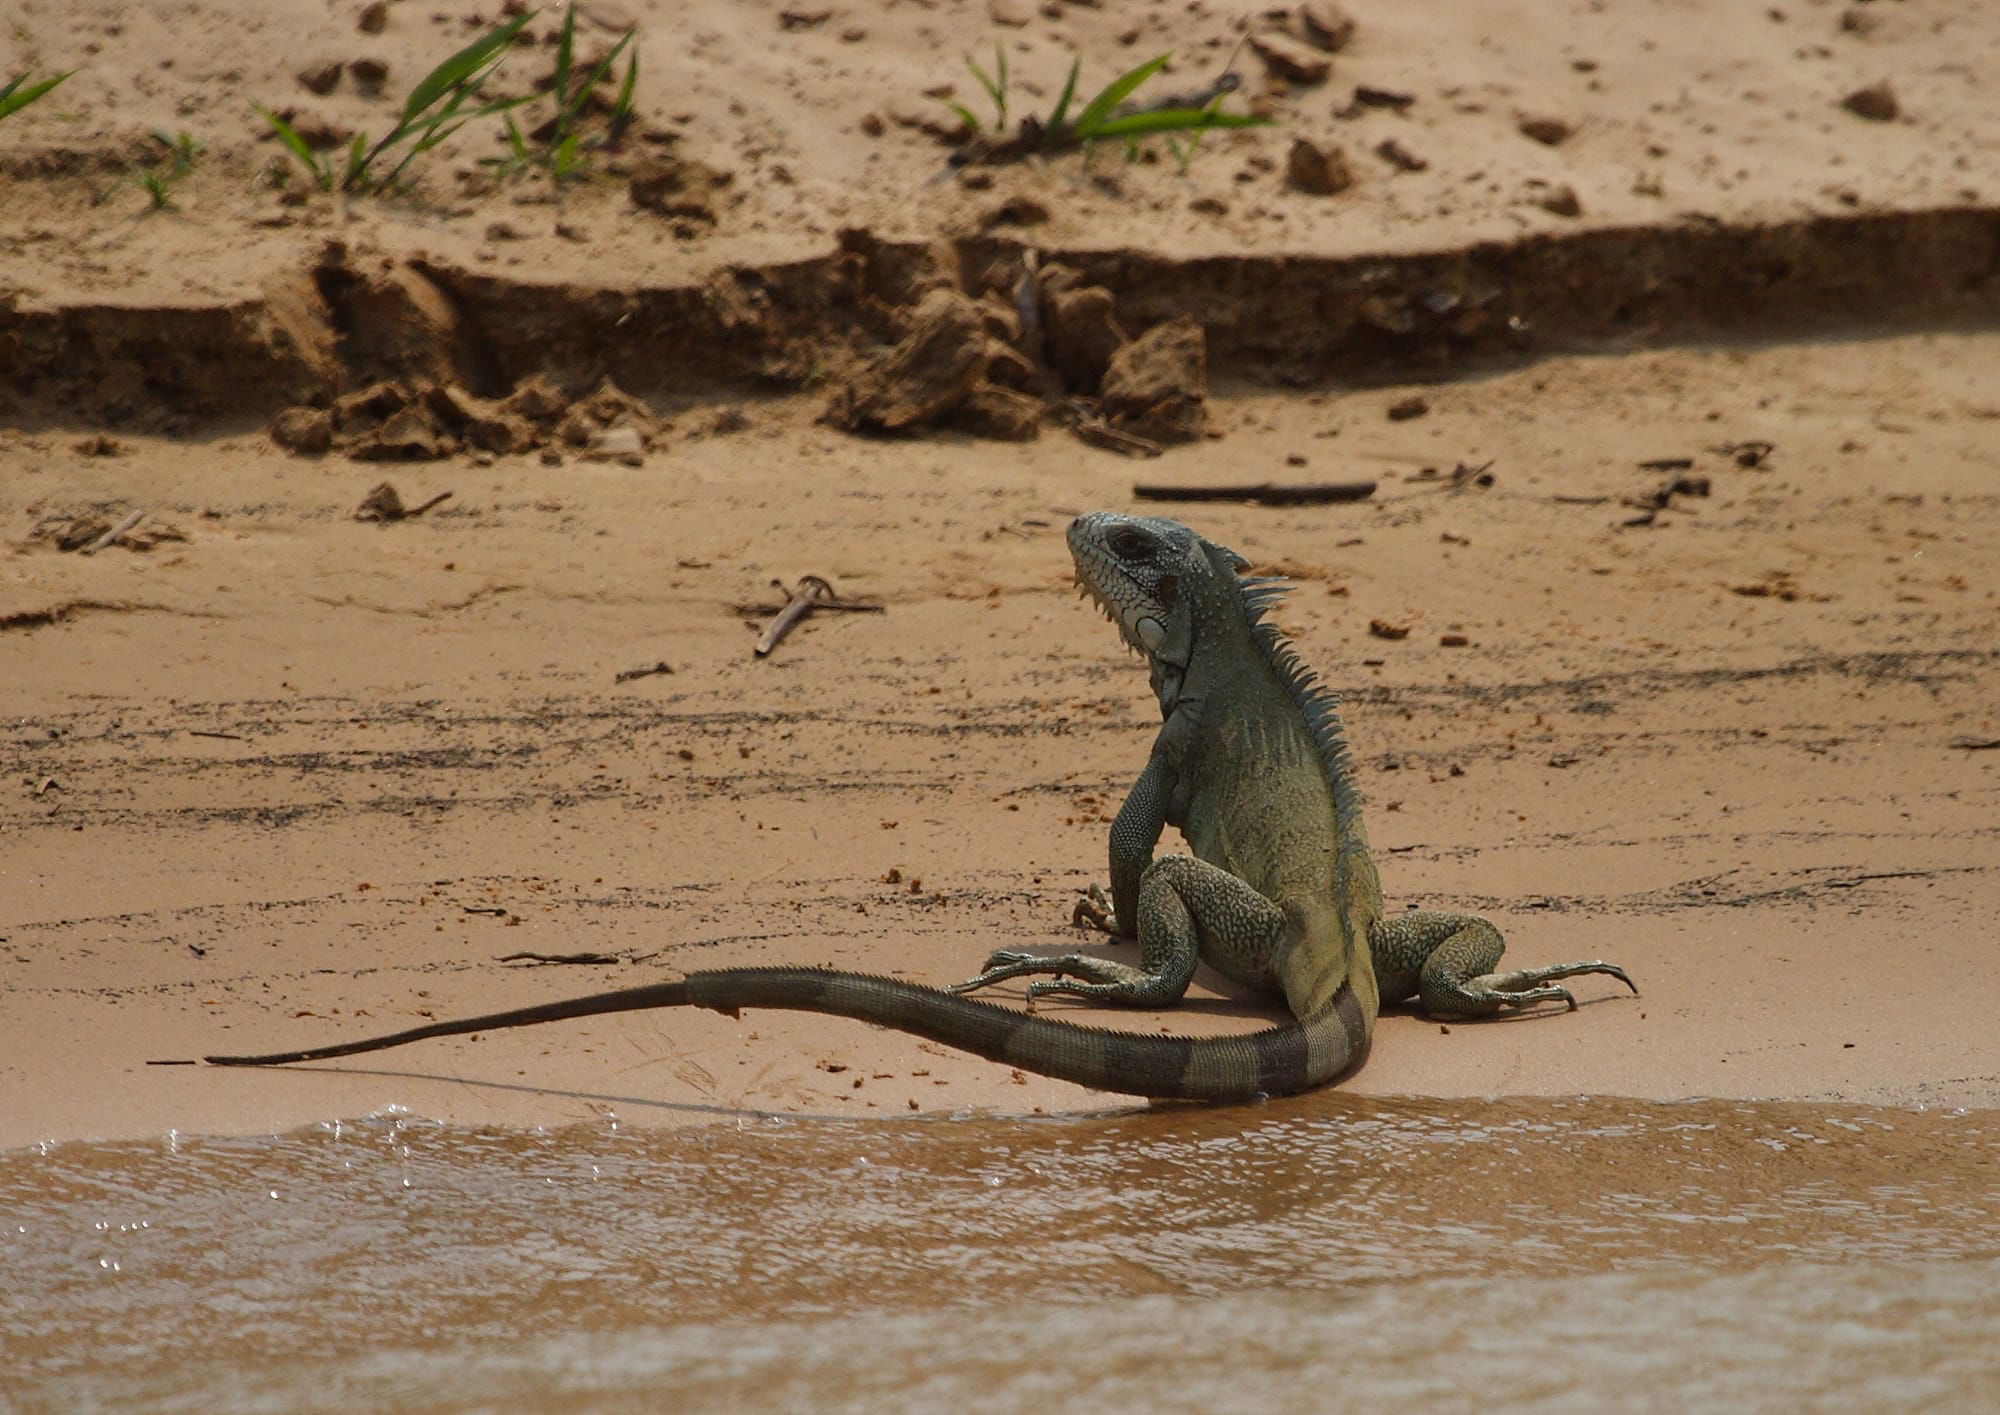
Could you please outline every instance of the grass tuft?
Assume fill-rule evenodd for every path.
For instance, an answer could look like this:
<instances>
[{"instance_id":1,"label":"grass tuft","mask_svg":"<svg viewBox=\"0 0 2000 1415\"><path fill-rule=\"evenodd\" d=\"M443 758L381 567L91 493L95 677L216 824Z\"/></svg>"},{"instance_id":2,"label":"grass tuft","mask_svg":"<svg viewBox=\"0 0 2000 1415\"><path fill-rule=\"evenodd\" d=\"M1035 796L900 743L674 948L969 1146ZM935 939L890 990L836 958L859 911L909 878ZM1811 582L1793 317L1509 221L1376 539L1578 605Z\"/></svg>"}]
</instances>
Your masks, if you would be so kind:
<instances>
[{"instance_id":1,"label":"grass tuft","mask_svg":"<svg viewBox=\"0 0 2000 1415\"><path fill-rule=\"evenodd\" d=\"M997 49L995 71L990 73L968 57L966 64L993 102L998 122L989 133L970 110L953 101L948 104L968 128L972 139L952 157L954 165L996 164L1083 147L1087 155L1099 141L1121 141L1129 159L1136 156L1144 139L1163 136L1184 172L1198 147L1202 135L1214 128L1242 128L1268 125L1268 118L1222 111L1221 102L1240 85L1234 71L1226 71L1202 90L1145 104L1133 103L1133 95L1171 60L1171 53L1156 56L1119 75L1085 102L1072 119L1082 59L1074 60L1049 117L1024 116L1013 134L1007 134L1007 72L1004 51Z\"/></svg>"},{"instance_id":2,"label":"grass tuft","mask_svg":"<svg viewBox=\"0 0 2000 1415\"><path fill-rule=\"evenodd\" d=\"M279 139L323 190L359 193L396 189L413 160L448 139L466 124L519 106L526 98L479 101L480 88L502 64L512 43L535 12L530 10L490 30L434 68L408 93L396 126L372 146L364 133L356 133L341 156L311 148L293 126L267 108L256 107ZM377 166L396 148L404 149L393 165L382 171Z\"/></svg>"},{"instance_id":3,"label":"grass tuft","mask_svg":"<svg viewBox=\"0 0 2000 1415\"><path fill-rule=\"evenodd\" d=\"M0 88L0 119L5 119L46 95L77 71L71 70L28 85L28 73L20 74Z\"/></svg>"}]
</instances>

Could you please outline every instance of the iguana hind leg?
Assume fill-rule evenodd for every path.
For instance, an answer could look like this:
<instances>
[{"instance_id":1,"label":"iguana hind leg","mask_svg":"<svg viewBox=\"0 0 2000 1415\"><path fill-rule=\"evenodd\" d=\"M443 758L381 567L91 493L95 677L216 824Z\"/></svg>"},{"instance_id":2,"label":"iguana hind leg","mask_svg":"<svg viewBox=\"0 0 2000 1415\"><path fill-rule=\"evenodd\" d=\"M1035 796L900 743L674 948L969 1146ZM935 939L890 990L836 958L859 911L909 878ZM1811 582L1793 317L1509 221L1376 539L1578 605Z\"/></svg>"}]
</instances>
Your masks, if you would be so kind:
<instances>
[{"instance_id":1,"label":"iguana hind leg","mask_svg":"<svg viewBox=\"0 0 2000 1415\"><path fill-rule=\"evenodd\" d=\"M1189 856L1168 856L1147 867L1139 887L1135 913L1142 960L1138 967L1080 954L1037 957L1010 950L995 951L981 975L951 988L955 992L969 991L1008 978L1035 973L1055 974L1056 980L1030 984L1028 997L1063 994L1134 1006L1159 1007L1177 1002L1184 994L1199 961L1204 958L1234 978L1261 978L1269 973L1285 935L1285 916L1276 905L1230 873Z\"/></svg>"},{"instance_id":2,"label":"iguana hind leg","mask_svg":"<svg viewBox=\"0 0 2000 1415\"><path fill-rule=\"evenodd\" d=\"M1574 995L1553 980L1585 974L1607 974L1638 991L1622 967L1596 959L1502 972L1492 971L1504 952L1504 941L1497 927L1477 916L1422 909L1379 921L1370 939L1378 976L1383 982L1383 1001L1400 1000L1414 994L1425 1012L1434 1016L1486 1017L1506 1008L1520 1008L1546 1001L1561 1001L1574 1010Z\"/></svg>"}]
</instances>

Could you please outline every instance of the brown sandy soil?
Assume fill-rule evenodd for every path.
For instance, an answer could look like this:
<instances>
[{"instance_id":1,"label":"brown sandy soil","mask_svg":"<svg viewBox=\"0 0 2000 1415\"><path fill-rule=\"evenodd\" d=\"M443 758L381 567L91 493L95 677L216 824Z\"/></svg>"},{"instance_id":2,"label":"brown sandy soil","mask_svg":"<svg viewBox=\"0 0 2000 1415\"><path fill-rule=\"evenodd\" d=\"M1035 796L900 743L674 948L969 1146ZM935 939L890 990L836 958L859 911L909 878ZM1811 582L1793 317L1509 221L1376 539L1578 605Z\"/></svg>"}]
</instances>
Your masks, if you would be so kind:
<instances>
[{"instance_id":1,"label":"brown sandy soil","mask_svg":"<svg viewBox=\"0 0 2000 1415\"><path fill-rule=\"evenodd\" d=\"M601 4L644 25L639 134L572 188L490 183L470 129L401 198L291 198L268 182L253 100L378 132L410 81L494 14L391 4L382 33L357 33L359 5L23 3L0 72L82 70L0 133L0 1032L0 1141L271 1129L393 1105L473 1123L704 1119L745 1109L842 1114L1123 1104L853 1023L804 1016L647 1014L490 1035L282 1073L145 1068L146 1058L293 1046L733 963L810 962L951 982L1000 944L1057 948L1156 718L1139 667L1069 594L1064 519L1159 483L1377 478L1371 501L1325 508L1190 507L1180 515L1300 585L1280 620L1343 693L1390 905L1477 908L1503 924L1519 963L1604 955L1630 967L1644 996L1584 979L1581 1010L1451 1027L1393 1012L1351 1088L1368 1093L1714 1095L2000 1106L1990 1003L2000 992L2000 557L2000 121L1974 79L2000 21L1976 7L1421 4L1368 9L1326 83L1271 92L1255 58L1237 65L1281 127L1211 137L1189 167L1071 157L932 184L946 149L911 125L966 51L1008 43L1023 105L1046 104L1074 48L1092 81L1172 47L1185 83L1218 69L1247 13L1176 5L1038 7L875 4L816 6ZM867 440L816 423L827 397L935 285L1004 294L1030 250L1108 289L1129 333L1187 312L1208 332L1209 436L1143 463L1083 445L1053 419L1020 444L943 431ZM266 431L289 403L321 407L385 374L500 398L537 373L568 397L611 377L638 402L642 452L592 461L557 436L389 466L282 451ZM887 612L816 617L762 662L745 607L810 571ZM156 126L209 146L164 213L128 182ZM1186 1007L1119 1025L1215 1031L1262 1025L1270 1010L1203 977ZM1357 183L1332 198L1286 190L1285 153L1299 134L1344 147ZM372 56L391 66L384 97L306 93L295 70ZM416 521L363 525L350 513L385 475L409 502L454 493ZM140 510L137 538L83 557L50 533ZM700 191L678 214L635 206L627 178L664 169ZM1838 100L1888 77L1903 116L1868 122ZM1644 509L1673 456L1711 490ZM1553 147L1518 132L1521 114L1560 117L1576 131ZM1414 94L1409 108L1350 107L1356 84ZM542 967L501 957L581 950L619 962ZM1392 136L1430 166L1400 174L1374 151ZM1570 186L1579 216L1537 204Z\"/></svg>"}]
</instances>

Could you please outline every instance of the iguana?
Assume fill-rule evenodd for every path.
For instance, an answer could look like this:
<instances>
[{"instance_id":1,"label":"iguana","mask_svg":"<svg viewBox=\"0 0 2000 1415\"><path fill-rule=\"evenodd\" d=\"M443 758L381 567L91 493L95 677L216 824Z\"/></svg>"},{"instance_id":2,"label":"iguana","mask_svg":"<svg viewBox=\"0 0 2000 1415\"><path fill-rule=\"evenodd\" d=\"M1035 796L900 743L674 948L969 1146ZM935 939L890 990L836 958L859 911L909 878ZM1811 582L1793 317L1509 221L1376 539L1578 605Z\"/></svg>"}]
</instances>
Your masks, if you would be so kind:
<instances>
[{"instance_id":1,"label":"iguana","mask_svg":"<svg viewBox=\"0 0 2000 1415\"><path fill-rule=\"evenodd\" d=\"M214 1065L267 1065L340 1057L425 1039L621 1011L690 1005L728 1012L765 1006L848 1016L913 1033L1019 1068L1106 1090L1156 1098L1220 1101L1299 1092L1334 1079L1361 1058L1380 1002L1416 997L1431 1015L1470 1018L1550 1000L1576 1003L1557 978L1603 973L1634 986L1619 966L1590 961L1495 973L1504 945L1495 926L1471 915L1418 910L1387 919L1363 827L1359 795L1334 701L1266 617L1284 582L1239 576L1249 563L1172 520L1099 512L1076 518L1066 533L1081 584L1146 660L1164 720L1146 765L1110 829L1110 900L1094 888L1077 917L1140 945L1136 966L1076 953L1047 957L997 950L979 975L949 989L801 966L701 970L674 981L419 1027L371 1039L259 1056L207 1056ZM1157 1009L1180 1000L1201 960L1238 982L1285 997L1293 1019L1247 1035L1197 1038L1106 1030L994 1005L961 995L1019 975L1054 975L1028 986L1029 999L1053 993ZM1194 853L1153 857L1165 825L1178 826Z\"/></svg>"}]
</instances>

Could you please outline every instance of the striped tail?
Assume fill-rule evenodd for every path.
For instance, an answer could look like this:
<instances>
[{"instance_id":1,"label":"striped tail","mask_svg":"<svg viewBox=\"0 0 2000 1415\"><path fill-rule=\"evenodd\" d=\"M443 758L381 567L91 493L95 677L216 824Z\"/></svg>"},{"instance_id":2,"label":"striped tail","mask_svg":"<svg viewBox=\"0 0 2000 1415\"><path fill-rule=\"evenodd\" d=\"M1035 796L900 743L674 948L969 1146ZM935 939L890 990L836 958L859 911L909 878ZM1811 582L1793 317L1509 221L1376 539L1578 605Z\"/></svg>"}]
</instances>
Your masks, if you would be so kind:
<instances>
[{"instance_id":1,"label":"striped tail","mask_svg":"<svg viewBox=\"0 0 2000 1415\"><path fill-rule=\"evenodd\" d=\"M1370 1018L1350 984L1343 982L1323 1009L1313 1015L1239 1037L1196 1038L1130 1033L1049 1019L894 979L828 970L778 967L703 971L680 980L427 1025L359 1041L281 1053L203 1057L209 1064L229 1066L275 1065L342 1057L428 1039L618 1012L691 1005L733 1014L744 1008L775 1008L856 1018L927 1038L1024 1070L1105 1090L1157 1099L1225 1101L1306 1091L1333 1079L1358 1061L1368 1038Z\"/></svg>"}]
</instances>

